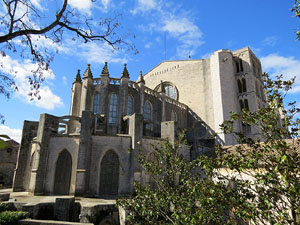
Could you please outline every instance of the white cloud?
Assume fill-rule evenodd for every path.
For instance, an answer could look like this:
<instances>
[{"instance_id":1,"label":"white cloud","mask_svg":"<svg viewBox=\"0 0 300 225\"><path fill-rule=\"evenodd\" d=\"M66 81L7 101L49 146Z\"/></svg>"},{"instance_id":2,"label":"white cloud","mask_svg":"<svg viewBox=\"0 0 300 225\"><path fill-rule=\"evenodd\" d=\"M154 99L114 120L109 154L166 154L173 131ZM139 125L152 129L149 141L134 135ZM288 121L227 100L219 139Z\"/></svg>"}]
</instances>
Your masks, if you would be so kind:
<instances>
[{"instance_id":1,"label":"white cloud","mask_svg":"<svg viewBox=\"0 0 300 225\"><path fill-rule=\"evenodd\" d=\"M126 56L119 57L118 55L122 52L120 50L117 52L112 51L112 49L108 44L104 43L101 45L98 43L93 42L90 42L86 43L82 43L78 45L78 46L80 50L75 53L79 57L85 60L88 60L89 63L101 63L101 64L105 62L116 63L126 63L128 62L128 58L126 58Z\"/></svg>"},{"instance_id":2,"label":"white cloud","mask_svg":"<svg viewBox=\"0 0 300 225\"><path fill-rule=\"evenodd\" d=\"M135 8L136 9L131 10L130 12L135 15L136 14L141 12L144 13L151 10L156 9L160 8L159 7L159 6L156 2L155 0L138 0L137 5Z\"/></svg>"},{"instance_id":3,"label":"white cloud","mask_svg":"<svg viewBox=\"0 0 300 225\"><path fill-rule=\"evenodd\" d=\"M7 55L4 57L0 57L0 70L5 73L10 74L13 76L17 86L18 86L18 91L15 93L16 97L29 104L32 104L38 107L44 108L50 110L63 105L63 103L60 97L55 95L50 89L49 87L44 84L41 85L39 91L41 98L39 101L38 99L30 100L30 96L27 95L30 91L30 87L28 81L28 76L32 74L32 71L34 71L38 68L36 64L33 64L30 60L26 60L22 63L21 63ZM51 69L42 72L46 80L54 80L55 76Z\"/></svg>"},{"instance_id":4,"label":"white cloud","mask_svg":"<svg viewBox=\"0 0 300 225\"><path fill-rule=\"evenodd\" d=\"M268 36L270 37L266 37L262 42L262 44L266 46L270 46L272 47L276 45L278 38L275 36Z\"/></svg>"},{"instance_id":5,"label":"white cloud","mask_svg":"<svg viewBox=\"0 0 300 225\"><path fill-rule=\"evenodd\" d=\"M101 2L104 8L107 9L110 3L110 0L101 0Z\"/></svg>"},{"instance_id":6,"label":"white cloud","mask_svg":"<svg viewBox=\"0 0 300 225\"><path fill-rule=\"evenodd\" d=\"M41 0L31 0L31 3L38 9L42 11L45 9L41 6L40 1Z\"/></svg>"},{"instance_id":7,"label":"white cloud","mask_svg":"<svg viewBox=\"0 0 300 225\"><path fill-rule=\"evenodd\" d=\"M0 125L0 134L4 134L9 136L12 139L20 143L21 139L22 131L21 129L13 129L3 125Z\"/></svg>"},{"instance_id":8,"label":"white cloud","mask_svg":"<svg viewBox=\"0 0 300 225\"><path fill-rule=\"evenodd\" d=\"M287 57L281 56L277 54L271 54L269 55L261 58L262 66L263 66L263 70L267 72L272 76L283 74L284 79L290 79L294 77L296 77L295 84L293 88L290 92L291 93L299 93L300 91L300 69L299 71L300 65L300 60L296 59L292 55L291 57Z\"/></svg>"},{"instance_id":9,"label":"white cloud","mask_svg":"<svg viewBox=\"0 0 300 225\"><path fill-rule=\"evenodd\" d=\"M151 44L153 43L149 42L145 44L145 48L149 48L153 45Z\"/></svg>"},{"instance_id":10,"label":"white cloud","mask_svg":"<svg viewBox=\"0 0 300 225\"><path fill-rule=\"evenodd\" d=\"M62 80L64 85L66 86L68 83L67 77L66 76L62 76Z\"/></svg>"},{"instance_id":11,"label":"white cloud","mask_svg":"<svg viewBox=\"0 0 300 225\"><path fill-rule=\"evenodd\" d=\"M92 1L90 0L69 0L69 3L72 8L75 8L79 10L79 12L87 13L88 15L92 15L91 14Z\"/></svg>"},{"instance_id":12,"label":"white cloud","mask_svg":"<svg viewBox=\"0 0 300 225\"><path fill-rule=\"evenodd\" d=\"M204 43L202 39L202 33L199 28L199 27L195 25L192 21L185 17L177 17L175 15L167 17L163 20L163 25L160 29L165 32L168 32L172 37L176 38L179 42L180 43L176 49L177 53L177 57L182 58L188 58L189 55L194 55L198 47Z\"/></svg>"},{"instance_id":13,"label":"white cloud","mask_svg":"<svg viewBox=\"0 0 300 225\"><path fill-rule=\"evenodd\" d=\"M191 18L190 13L180 9L180 7L161 1L149 0L138 0L137 5L131 12L133 14L149 12L151 11L151 18L146 15L147 19L152 18L149 23L143 26L140 26L144 31L152 33L154 29L154 31L164 32L166 34L170 37L178 41L176 49L176 58L188 58L189 55L194 55L198 48L200 46L204 43L202 39L203 34L197 25L193 21Z\"/></svg>"}]
</instances>

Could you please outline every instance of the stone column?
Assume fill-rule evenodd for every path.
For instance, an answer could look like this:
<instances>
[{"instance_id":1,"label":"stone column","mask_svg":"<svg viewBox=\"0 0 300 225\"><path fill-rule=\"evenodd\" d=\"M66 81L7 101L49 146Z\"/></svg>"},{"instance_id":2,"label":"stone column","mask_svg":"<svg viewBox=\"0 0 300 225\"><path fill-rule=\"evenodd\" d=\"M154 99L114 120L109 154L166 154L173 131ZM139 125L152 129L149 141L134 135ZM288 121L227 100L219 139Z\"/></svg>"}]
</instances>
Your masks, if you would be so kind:
<instances>
[{"instance_id":1,"label":"stone column","mask_svg":"<svg viewBox=\"0 0 300 225\"><path fill-rule=\"evenodd\" d=\"M52 134L57 134L59 122L57 117L47 114L41 114L40 119L37 135L37 148L36 150L39 155L38 165L35 176L31 175L30 186L34 189L30 190L36 195L43 195L45 190L44 189L45 179L47 171L49 151L48 146L49 148L49 142Z\"/></svg>"},{"instance_id":2,"label":"stone column","mask_svg":"<svg viewBox=\"0 0 300 225\"><path fill-rule=\"evenodd\" d=\"M22 137L20 146L18 151L18 155L16 167L14 175L13 184L13 190L14 192L23 191L27 191L28 189L28 180L30 179L30 175L31 171L30 171L31 149L31 142L34 137L36 137L39 124L39 122L28 121L24 121L22 133Z\"/></svg>"},{"instance_id":3,"label":"stone column","mask_svg":"<svg viewBox=\"0 0 300 225\"><path fill-rule=\"evenodd\" d=\"M92 112L88 111L82 111L81 127L80 140L78 153L78 157L76 174L76 178L75 195L80 196L84 195L87 191L88 190L89 178L89 170L90 154L92 146L92 135L92 129L94 124L93 121L94 121L93 117Z\"/></svg>"}]
</instances>

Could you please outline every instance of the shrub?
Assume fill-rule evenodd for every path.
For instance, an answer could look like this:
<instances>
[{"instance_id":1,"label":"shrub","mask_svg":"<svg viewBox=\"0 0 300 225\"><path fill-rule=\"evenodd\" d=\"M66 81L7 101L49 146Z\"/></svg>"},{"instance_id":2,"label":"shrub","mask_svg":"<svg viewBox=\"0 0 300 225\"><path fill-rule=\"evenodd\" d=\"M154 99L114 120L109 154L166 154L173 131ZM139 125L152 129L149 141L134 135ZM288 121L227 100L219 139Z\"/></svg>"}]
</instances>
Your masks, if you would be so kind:
<instances>
[{"instance_id":1,"label":"shrub","mask_svg":"<svg viewBox=\"0 0 300 225\"><path fill-rule=\"evenodd\" d=\"M25 212L19 211L4 211L0 213L0 224L3 225L14 225L18 224L18 221L27 217L27 214Z\"/></svg>"}]
</instances>

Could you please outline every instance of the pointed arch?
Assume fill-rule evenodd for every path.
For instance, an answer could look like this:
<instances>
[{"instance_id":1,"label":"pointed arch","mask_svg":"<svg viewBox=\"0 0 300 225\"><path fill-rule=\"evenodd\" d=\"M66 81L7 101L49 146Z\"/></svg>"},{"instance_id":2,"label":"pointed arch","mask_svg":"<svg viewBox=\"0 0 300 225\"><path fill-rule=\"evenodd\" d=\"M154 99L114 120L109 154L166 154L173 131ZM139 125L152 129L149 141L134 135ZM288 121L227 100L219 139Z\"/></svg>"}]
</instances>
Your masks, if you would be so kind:
<instances>
[{"instance_id":1,"label":"pointed arch","mask_svg":"<svg viewBox=\"0 0 300 225\"><path fill-rule=\"evenodd\" d=\"M102 196L116 196L118 195L119 183L120 166L119 159L118 155L112 150L108 150L103 157L101 161L100 168L99 189L99 195Z\"/></svg>"},{"instance_id":2,"label":"pointed arch","mask_svg":"<svg viewBox=\"0 0 300 225\"><path fill-rule=\"evenodd\" d=\"M55 169L54 186L53 190L53 194L58 195L69 195L71 179L72 169L72 158L68 150L64 149L60 153L57 159Z\"/></svg>"}]
</instances>

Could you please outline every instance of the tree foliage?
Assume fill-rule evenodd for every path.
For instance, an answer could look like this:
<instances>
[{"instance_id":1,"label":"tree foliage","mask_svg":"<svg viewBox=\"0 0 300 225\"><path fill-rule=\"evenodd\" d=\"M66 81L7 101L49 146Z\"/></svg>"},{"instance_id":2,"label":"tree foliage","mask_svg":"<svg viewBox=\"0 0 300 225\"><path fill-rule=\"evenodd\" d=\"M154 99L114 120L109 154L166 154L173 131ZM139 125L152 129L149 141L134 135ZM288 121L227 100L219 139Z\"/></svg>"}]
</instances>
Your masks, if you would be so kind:
<instances>
[{"instance_id":1,"label":"tree foliage","mask_svg":"<svg viewBox=\"0 0 300 225\"><path fill-rule=\"evenodd\" d=\"M294 81L282 81L282 75L273 80L265 73L264 78L267 103L264 107L255 112L250 112L244 109L241 113L232 113L231 119L222 124L223 132L234 136L239 144L232 147L217 146L216 151L217 155L214 159L201 154L195 161L188 161L180 154L181 138L174 146L167 142L162 142L161 147L157 147L153 150L157 156L157 163L148 160L142 153L139 157L140 163L156 182L156 189L135 182L135 195L130 199L119 199L119 204L127 210L128 214L127 218L130 224L242 224L248 222L255 224L299 224L298 218L300 206L300 143L298 137L299 126L300 122L296 115L299 111L295 106L295 102L289 103L287 107L283 108L283 98L291 87ZM261 134L251 138L235 130L233 124L238 122L251 125L251 129L257 129Z\"/></svg>"},{"instance_id":2,"label":"tree foliage","mask_svg":"<svg viewBox=\"0 0 300 225\"><path fill-rule=\"evenodd\" d=\"M293 9L292 7L292 12L294 12L296 16L296 17L300 18L300 2L299 0L295 0L294 5ZM300 31L299 29L296 33L297 35L297 39L300 40Z\"/></svg>"}]
</instances>

